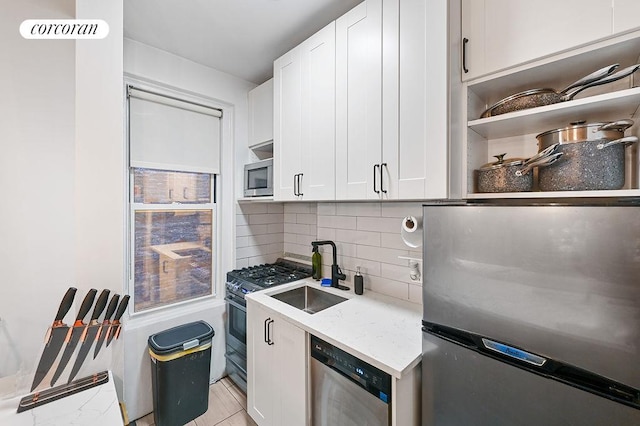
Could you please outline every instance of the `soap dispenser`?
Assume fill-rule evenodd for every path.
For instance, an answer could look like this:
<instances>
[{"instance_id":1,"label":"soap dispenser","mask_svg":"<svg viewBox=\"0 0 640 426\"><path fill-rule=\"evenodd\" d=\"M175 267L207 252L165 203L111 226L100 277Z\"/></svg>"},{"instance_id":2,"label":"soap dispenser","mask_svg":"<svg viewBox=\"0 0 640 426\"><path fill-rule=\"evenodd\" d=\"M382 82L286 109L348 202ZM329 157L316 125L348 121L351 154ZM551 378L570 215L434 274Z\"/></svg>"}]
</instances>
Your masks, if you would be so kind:
<instances>
[{"instance_id":1,"label":"soap dispenser","mask_svg":"<svg viewBox=\"0 0 640 426\"><path fill-rule=\"evenodd\" d=\"M313 246L312 261L312 278L316 280L322 280L322 259L321 255L318 250L318 246Z\"/></svg>"},{"instance_id":2,"label":"soap dispenser","mask_svg":"<svg viewBox=\"0 0 640 426\"><path fill-rule=\"evenodd\" d=\"M356 273L354 277L354 290L356 294L361 295L363 294L363 289L364 291L363 284L363 277L360 272L360 268L358 265Z\"/></svg>"}]
</instances>

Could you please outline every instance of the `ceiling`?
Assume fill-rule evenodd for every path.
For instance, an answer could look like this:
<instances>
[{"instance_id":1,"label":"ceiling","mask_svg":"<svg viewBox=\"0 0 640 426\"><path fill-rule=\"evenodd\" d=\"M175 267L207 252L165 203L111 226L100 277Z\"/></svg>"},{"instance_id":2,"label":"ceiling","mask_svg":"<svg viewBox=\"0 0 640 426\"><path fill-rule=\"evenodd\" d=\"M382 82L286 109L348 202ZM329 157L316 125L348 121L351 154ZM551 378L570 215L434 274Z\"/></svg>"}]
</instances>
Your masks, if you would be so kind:
<instances>
[{"instance_id":1,"label":"ceiling","mask_svg":"<svg viewBox=\"0 0 640 426\"><path fill-rule=\"evenodd\" d=\"M272 77L274 60L362 1L358 0L126 0L124 4L124 36L255 83L259 84Z\"/></svg>"}]
</instances>

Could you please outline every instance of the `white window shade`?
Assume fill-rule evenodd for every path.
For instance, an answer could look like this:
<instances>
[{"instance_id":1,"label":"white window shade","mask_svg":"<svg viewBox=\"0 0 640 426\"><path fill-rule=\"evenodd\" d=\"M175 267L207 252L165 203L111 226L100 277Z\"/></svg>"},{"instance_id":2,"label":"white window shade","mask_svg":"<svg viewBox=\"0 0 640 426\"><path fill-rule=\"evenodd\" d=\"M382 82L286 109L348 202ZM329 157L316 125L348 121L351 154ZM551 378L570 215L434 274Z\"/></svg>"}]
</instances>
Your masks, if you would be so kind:
<instances>
[{"instance_id":1,"label":"white window shade","mask_svg":"<svg viewBox=\"0 0 640 426\"><path fill-rule=\"evenodd\" d=\"M154 169L196 172L218 174L220 169L220 123L221 111L216 109L136 89L129 87L129 115L130 165L134 167Z\"/></svg>"}]
</instances>

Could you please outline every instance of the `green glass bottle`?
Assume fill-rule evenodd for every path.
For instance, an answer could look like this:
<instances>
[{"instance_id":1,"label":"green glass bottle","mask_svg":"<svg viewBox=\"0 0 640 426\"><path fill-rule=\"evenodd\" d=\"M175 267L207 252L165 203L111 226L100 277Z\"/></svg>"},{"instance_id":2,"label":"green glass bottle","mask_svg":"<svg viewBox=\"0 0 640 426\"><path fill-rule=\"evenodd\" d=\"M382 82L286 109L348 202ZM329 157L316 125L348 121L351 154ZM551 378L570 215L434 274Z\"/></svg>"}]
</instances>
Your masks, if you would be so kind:
<instances>
[{"instance_id":1,"label":"green glass bottle","mask_svg":"<svg viewBox=\"0 0 640 426\"><path fill-rule=\"evenodd\" d=\"M312 256L312 278L316 280L322 280L322 258L317 246L314 246Z\"/></svg>"}]
</instances>

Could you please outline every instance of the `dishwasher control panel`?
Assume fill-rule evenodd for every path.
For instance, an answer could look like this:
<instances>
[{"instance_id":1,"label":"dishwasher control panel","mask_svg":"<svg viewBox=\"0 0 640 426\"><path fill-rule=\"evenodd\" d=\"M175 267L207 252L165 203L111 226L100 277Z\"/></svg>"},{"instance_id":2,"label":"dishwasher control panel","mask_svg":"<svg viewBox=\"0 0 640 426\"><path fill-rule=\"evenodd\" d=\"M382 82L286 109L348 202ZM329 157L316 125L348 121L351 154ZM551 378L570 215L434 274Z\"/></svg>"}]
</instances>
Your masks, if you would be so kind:
<instances>
[{"instance_id":1,"label":"dishwasher control panel","mask_svg":"<svg viewBox=\"0 0 640 426\"><path fill-rule=\"evenodd\" d=\"M387 404L391 402L391 376L383 371L317 337L312 335L311 338L311 356L315 359L346 377L366 390Z\"/></svg>"}]
</instances>

